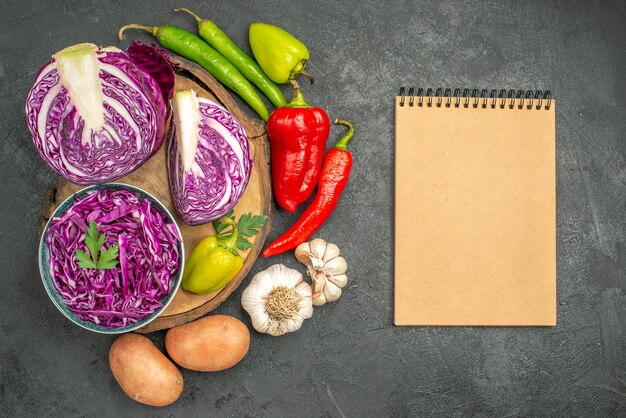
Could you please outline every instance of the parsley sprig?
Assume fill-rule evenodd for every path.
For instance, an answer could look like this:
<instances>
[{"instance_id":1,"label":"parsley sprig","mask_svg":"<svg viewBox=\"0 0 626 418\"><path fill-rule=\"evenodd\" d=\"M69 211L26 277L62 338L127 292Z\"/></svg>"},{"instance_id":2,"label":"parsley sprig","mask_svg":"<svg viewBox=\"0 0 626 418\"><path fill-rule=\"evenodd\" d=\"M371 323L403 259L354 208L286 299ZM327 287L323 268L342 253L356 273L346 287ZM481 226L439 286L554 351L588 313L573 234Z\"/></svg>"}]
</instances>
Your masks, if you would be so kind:
<instances>
[{"instance_id":1,"label":"parsley sprig","mask_svg":"<svg viewBox=\"0 0 626 418\"><path fill-rule=\"evenodd\" d=\"M259 234L260 230L267 221L268 217L264 215L252 215L252 213L247 213L242 215L241 215L237 223L239 234L237 242L237 248L240 250L245 250L253 247L252 243L245 237L250 237ZM219 220L212 221L213 226L216 230L217 236L224 239L229 237L231 235L224 232L228 226L220 222L222 218ZM235 218L232 209L224 217L229 217L235 221Z\"/></svg>"},{"instance_id":2,"label":"parsley sprig","mask_svg":"<svg viewBox=\"0 0 626 418\"><path fill-rule=\"evenodd\" d=\"M106 238L104 233L99 235L99 231L96 222L92 220L89 225L85 239L85 243L90 251L88 255L86 251L79 249L76 250L76 255L79 267L89 269L98 269L103 270L110 269L114 269L118 263L118 261L114 259L118 257L118 245L116 244L111 246L107 249L102 249Z\"/></svg>"}]
</instances>

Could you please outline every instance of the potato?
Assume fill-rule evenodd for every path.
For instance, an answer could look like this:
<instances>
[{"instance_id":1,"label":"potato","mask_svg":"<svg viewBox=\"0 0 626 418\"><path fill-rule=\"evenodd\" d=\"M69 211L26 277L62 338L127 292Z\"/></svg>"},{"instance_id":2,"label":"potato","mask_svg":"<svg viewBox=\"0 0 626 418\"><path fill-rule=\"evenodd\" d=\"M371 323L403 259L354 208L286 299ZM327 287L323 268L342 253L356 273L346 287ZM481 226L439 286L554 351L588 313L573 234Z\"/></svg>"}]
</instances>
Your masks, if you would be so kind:
<instances>
[{"instance_id":1,"label":"potato","mask_svg":"<svg viewBox=\"0 0 626 418\"><path fill-rule=\"evenodd\" d=\"M109 356L110 367L116 380L126 394L137 402L153 406L163 406L171 404L178 399L183 389L183 378L181 373L175 365L162 353L154 345L148 338L137 334L129 333L121 336L115 340L110 349Z\"/></svg>"},{"instance_id":2,"label":"potato","mask_svg":"<svg viewBox=\"0 0 626 418\"><path fill-rule=\"evenodd\" d=\"M165 340L166 349L171 358L179 365L187 369L198 371L207 371L211 372L223 370L232 367L244 358L247 353L250 342L250 334L248 328L239 320L233 317L225 315L213 315L168 330Z\"/></svg>"}]
</instances>

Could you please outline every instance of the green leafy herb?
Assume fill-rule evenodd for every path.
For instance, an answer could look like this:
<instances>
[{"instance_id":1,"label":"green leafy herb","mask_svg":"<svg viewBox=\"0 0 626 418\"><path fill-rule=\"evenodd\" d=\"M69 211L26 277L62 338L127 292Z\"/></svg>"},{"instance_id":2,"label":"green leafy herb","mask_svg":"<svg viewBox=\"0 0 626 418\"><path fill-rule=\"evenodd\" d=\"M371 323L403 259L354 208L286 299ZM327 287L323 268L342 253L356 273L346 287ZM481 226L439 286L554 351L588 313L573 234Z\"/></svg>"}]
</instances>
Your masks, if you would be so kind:
<instances>
[{"instance_id":1,"label":"green leafy herb","mask_svg":"<svg viewBox=\"0 0 626 418\"><path fill-rule=\"evenodd\" d=\"M218 236L223 236L222 233L228 226L229 225L223 224L221 223L221 219L226 218L230 218L234 219L233 212L233 210L231 210L221 218L217 220L212 221L212 224Z\"/></svg>"},{"instance_id":2,"label":"green leafy herb","mask_svg":"<svg viewBox=\"0 0 626 418\"><path fill-rule=\"evenodd\" d=\"M83 250L77 248L76 252L76 256L78 260L78 265L82 268L87 268L94 269L96 268L96 264L92 261L90 256Z\"/></svg>"},{"instance_id":3,"label":"green leafy herb","mask_svg":"<svg viewBox=\"0 0 626 418\"><path fill-rule=\"evenodd\" d=\"M88 255L86 251L79 249L76 250L76 256L78 261L78 265L82 268L91 269L98 269L103 270L115 268L118 263L118 261L114 259L118 257L118 245L113 245L106 249L102 249L106 238L105 234L99 234L98 225L92 220L89 225L85 239L85 243L90 251Z\"/></svg>"},{"instance_id":4,"label":"green leafy herb","mask_svg":"<svg viewBox=\"0 0 626 418\"><path fill-rule=\"evenodd\" d=\"M252 215L252 213L247 213L240 216L239 220L237 222L239 233L237 244L237 248L240 250L244 250L252 248L252 243L245 237L250 237L259 234L260 230L267 221L268 217L264 215ZM222 223L221 224L221 219L212 222L217 234L221 238L226 238L231 235L225 232L228 226ZM235 218L231 209L224 217L228 217L234 220Z\"/></svg>"}]
</instances>

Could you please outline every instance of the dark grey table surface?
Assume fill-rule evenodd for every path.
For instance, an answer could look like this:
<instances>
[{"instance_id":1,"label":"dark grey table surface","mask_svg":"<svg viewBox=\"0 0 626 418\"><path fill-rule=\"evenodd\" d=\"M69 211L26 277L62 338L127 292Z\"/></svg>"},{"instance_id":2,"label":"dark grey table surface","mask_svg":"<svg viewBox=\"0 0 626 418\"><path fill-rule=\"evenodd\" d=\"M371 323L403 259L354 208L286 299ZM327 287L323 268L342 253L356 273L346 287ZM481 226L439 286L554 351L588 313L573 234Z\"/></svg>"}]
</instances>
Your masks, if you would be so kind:
<instances>
[{"instance_id":1,"label":"dark grey table surface","mask_svg":"<svg viewBox=\"0 0 626 418\"><path fill-rule=\"evenodd\" d=\"M91 1L40 2L4 0L0 6L0 178L0 255L0 415L5 417L74 416L105 417L136 416L346 416L626 416L626 76L626 10L623 1L533 2L427 1L367 2L207 1L203 2ZM108 369L108 349L114 338L83 331L62 317L47 297L38 274L36 252L40 202L46 190L54 185L55 174L37 156L25 124L24 100L38 70L53 53L69 45L84 42L125 47L129 41L117 42L116 30L125 23L176 23L191 29L192 20L171 10L183 4L214 20L247 51L247 26L256 20L277 24L292 32L311 48L310 70L317 83L304 87L307 100L328 110L329 116L352 119L358 130L352 146L355 158L353 177L336 211L317 235L338 243L349 263L350 284L340 302L320 308L299 332L278 338L253 333L250 352L244 361L229 371L211 374L184 371L185 391L175 404L160 410L135 403L124 395ZM396 328L392 325L393 253L393 98L400 86L550 89L557 100L557 164L558 326L549 328ZM241 289L216 311L250 321L240 306ZM297 269L298 265L290 254L258 261L251 274L279 261ZM295 218L277 211L271 238L285 229ZM164 331L149 335L162 348ZM331 138L338 138L342 130L333 128ZM150 40L146 34L134 33L139 40Z\"/></svg>"}]
</instances>

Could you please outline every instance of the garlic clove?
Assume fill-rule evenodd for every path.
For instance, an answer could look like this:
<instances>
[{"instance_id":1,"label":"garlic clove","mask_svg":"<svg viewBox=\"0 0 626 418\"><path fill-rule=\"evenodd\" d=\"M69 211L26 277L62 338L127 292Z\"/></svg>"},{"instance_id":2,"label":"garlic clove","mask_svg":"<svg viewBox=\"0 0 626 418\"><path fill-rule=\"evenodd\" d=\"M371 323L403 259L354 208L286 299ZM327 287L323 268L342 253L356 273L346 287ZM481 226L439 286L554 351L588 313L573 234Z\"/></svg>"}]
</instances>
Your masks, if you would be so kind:
<instances>
[{"instance_id":1,"label":"garlic clove","mask_svg":"<svg viewBox=\"0 0 626 418\"><path fill-rule=\"evenodd\" d=\"M306 242L301 244L296 248L295 253L295 258L301 263L307 266L309 266L309 261L311 257L310 247L309 242Z\"/></svg>"},{"instance_id":2,"label":"garlic clove","mask_svg":"<svg viewBox=\"0 0 626 418\"><path fill-rule=\"evenodd\" d=\"M262 297L266 296L270 293L274 286L273 276L266 271L261 271L255 278L254 283L250 282L255 292Z\"/></svg>"},{"instance_id":3,"label":"garlic clove","mask_svg":"<svg viewBox=\"0 0 626 418\"><path fill-rule=\"evenodd\" d=\"M259 284L258 275L252 280L248 287L243 291L242 296L242 306L249 312L253 312L264 311L264 303L263 299L266 297L269 292L265 292L263 288Z\"/></svg>"},{"instance_id":4,"label":"garlic clove","mask_svg":"<svg viewBox=\"0 0 626 418\"><path fill-rule=\"evenodd\" d=\"M304 280L301 273L294 269L289 268L282 264L276 264L265 270L272 278L273 287L285 286L286 287L294 287Z\"/></svg>"},{"instance_id":5,"label":"garlic clove","mask_svg":"<svg viewBox=\"0 0 626 418\"><path fill-rule=\"evenodd\" d=\"M293 332L298 330L302 327L304 319L304 318L299 315L292 319L288 320L284 323L285 332ZM312 306L311 309L312 311Z\"/></svg>"},{"instance_id":6,"label":"garlic clove","mask_svg":"<svg viewBox=\"0 0 626 418\"><path fill-rule=\"evenodd\" d=\"M300 309L300 310L297 315L301 318L301 321L300 326L304 319L312 318L313 314L313 308L312 299L310 299L305 304L301 302Z\"/></svg>"},{"instance_id":7,"label":"garlic clove","mask_svg":"<svg viewBox=\"0 0 626 418\"><path fill-rule=\"evenodd\" d=\"M247 311L250 316L253 327L259 332L266 333L269 326L269 319L265 310L265 303L264 298L266 295L265 293L262 297L259 291L258 280L255 275L255 277L247 288L243 291L241 302L243 308Z\"/></svg>"},{"instance_id":8,"label":"garlic clove","mask_svg":"<svg viewBox=\"0 0 626 418\"><path fill-rule=\"evenodd\" d=\"M344 258L340 256L332 259L325 263L324 268L324 273L332 275L344 274L347 270L347 263Z\"/></svg>"},{"instance_id":9,"label":"garlic clove","mask_svg":"<svg viewBox=\"0 0 626 418\"><path fill-rule=\"evenodd\" d=\"M342 294L342 290L338 286L333 283L329 281L328 281L325 286L323 292L323 293L325 297L328 302L332 302L338 300Z\"/></svg>"},{"instance_id":10,"label":"garlic clove","mask_svg":"<svg viewBox=\"0 0 626 418\"><path fill-rule=\"evenodd\" d=\"M319 293L315 293L313 294L312 303L315 306L321 306L325 304L326 304L327 301L325 296L323 292L320 291Z\"/></svg>"},{"instance_id":11,"label":"garlic clove","mask_svg":"<svg viewBox=\"0 0 626 418\"><path fill-rule=\"evenodd\" d=\"M257 329L257 331L266 333L272 336L279 336L283 335L288 332L286 322L272 322L274 321L270 322L266 330L262 331Z\"/></svg>"},{"instance_id":12,"label":"garlic clove","mask_svg":"<svg viewBox=\"0 0 626 418\"><path fill-rule=\"evenodd\" d=\"M278 265L274 265L269 268L256 274L250 284L255 290L255 292L259 293L263 296L267 295L271 291L274 286L274 277L277 273L275 271L280 270L275 267L280 265Z\"/></svg>"},{"instance_id":13,"label":"garlic clove","mask_svg":"<svg viewBox=\"0 0 626 418\"><path fill-rule=\"evenodd\" d=\"M299 305L300 309L298 314L303 320L312 317L313 313L312 302L312 289L310 285L303 281L294 288L302 298Z\"/></svg>"},{"instance_id":14,"label":"garlic clove","mask_svg":"<svg viewBox=\"0 0 626 418\"><path fill-rule=\"evenodd\" d=\"M311 275L312 283L312 289L313 293L318 293L322 291L324 286L327 280L326 281L326 276L321 272L315 272L315 273Z\"/></svg>"},{"instance_id":15,"label":"garlic clove","mask_svg":"<svg viewBox=\"0 0 626 418\"><path fill-rule=\"evenodd\" d=\"M302 325L302 320L295 318L293 319L288 319L277 321L270 320L269 324L265 332L270 335L275 336L280 336L286 333L298 330Z\"/></svg>"},{"instance_id":16,"label":"garlic clove","mask_svg":"<svg viewBox=\"0 0 626 418\"><path fill-rule=\"evenodd\" d=\"M242 307L252 315L261 314L265 313L265 303L263 298L259 298L250 294L252 293L246 293L245 290L242 296ZM251 290L254 292L254 289Z\"/></svg>"},{"instance_id":17,"label":"garlic clove","mask_svg":"<svg viewBox=\"0 0 626 418\"><path fill-rule=\"evenodd\" d=\"M340 255L340 251L337 245L331 243L327 243L326 248L326 250L322 259L326 262L339 256Z\"/></svg>"},{"instance_id":18,"label":"garlic clove","mask_svg":"<svg viewBox=\"0 0 626 418\"><path fill-rule=\"evenodd\" d=\"M327 275L326 278L329 281L333 283L337 286L341 288L345 287L347 285L348 279L347 275L345 274L340 274L336 275Z\"/></svg>"},{"instance_id":19,"label":"garlic clove","mask_svg":"<svg viewBox=\"0 0 626 418\"><path fill-rule=\"evenodd\" d=\"M264 333L266 333L272 336L280 336L285 334L286 330L279 326L275 326L277 327L269 327L265 330L261 330L257 329L257 331Z\"/></svg>"},{"instance_id":20,"label":"garlic clove","mask_svg":"<svg viewBox=\"0 0 626 418\"><path fill-rule=\"evenodd\" d=\"M265 315L251 315L251 320L253 328L259 332L264 333L268 333L270 328L270 322L267 316Z\"/></svg>"},{"instance_id":21,"label":"garlic clove","mask_svg":"<svg viewBox=\"0 0 626 418\"><path fill-rule=\"evenodd\" d=\"M313 285L312 288L313 292L312 299L313 305L317 306L321 306L328 302L328 298L326 297L325 290L328 285L328 282L326 276L323 272L317 272L315 275L311 276Z\"/></svg>"},{"instance_id":22,"label":"garlic clove","mask_svg":"<svg viewBox=\"0 0 626 418\"><path fill-rule=\"evenodd\" d=\"M295 285L295 289L302 298L303 300L310 299L311 297L312 291L311 286L307 283L303 281L296 286Z\"/></svg>"},{"instance_id":23,"label":"garlic clove","mask_svg":"<svg viewBox=\"0 0 626 418\"><path fill-rule=\"evenodd\" d=\"M309 244L312 257L322 260L325 252L326 250L326 242L319 238L317 238L312 240Z\"/></svg>"},{"instance_id":24,"label":"garlic clove","mask_svg":"<svg viewBox=\"0 0 626 418\"><path fill-rule=\"evenodd\" d=\"M309 261L309 270L318 271L322 270L324 267L324 260L316 257L311 257Z\"/></svg>"}]
</instances>

